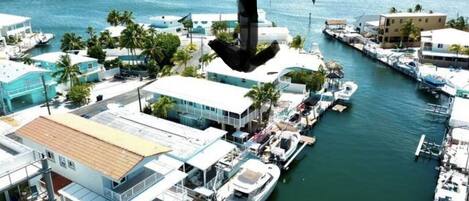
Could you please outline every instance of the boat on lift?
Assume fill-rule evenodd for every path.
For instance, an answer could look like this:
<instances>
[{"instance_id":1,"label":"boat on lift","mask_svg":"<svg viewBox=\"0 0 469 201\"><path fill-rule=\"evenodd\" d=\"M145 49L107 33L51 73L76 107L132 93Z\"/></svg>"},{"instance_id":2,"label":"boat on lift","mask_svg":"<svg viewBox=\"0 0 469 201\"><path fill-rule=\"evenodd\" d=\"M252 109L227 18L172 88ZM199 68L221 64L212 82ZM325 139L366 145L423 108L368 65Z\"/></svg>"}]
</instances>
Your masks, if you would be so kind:
<instances>
[{"instance_id":1,"label":"boat on lift","mask_svg":"<svg viewBox=\"0 0 469 201\"><path fill-rule=\"evenodd\" d=\"M300 136L299 132L285 131L280 132L282 133L277 134L277 136L273 137L271 142L270 145L271 152L275 159L282 163L286 162L293 154L297 148L300 141Z\"/></svg>"}]
</instances>

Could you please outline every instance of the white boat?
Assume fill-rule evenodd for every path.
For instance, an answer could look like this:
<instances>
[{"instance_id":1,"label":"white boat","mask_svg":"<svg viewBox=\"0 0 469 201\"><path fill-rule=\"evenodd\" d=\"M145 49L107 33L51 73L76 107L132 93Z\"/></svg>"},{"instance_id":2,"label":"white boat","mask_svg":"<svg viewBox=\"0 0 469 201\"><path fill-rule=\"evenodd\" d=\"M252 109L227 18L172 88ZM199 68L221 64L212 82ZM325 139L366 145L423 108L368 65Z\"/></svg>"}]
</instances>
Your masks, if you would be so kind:
<instances>
[{"instance_id":1,"label":"white boat","mask_svg":"<svg viewBox=\"0 0 469 201\"><path fill-rule=\"evenodd\" d=\"M335 95L338 100L349 101L351 97L356 91L358 89L358 85L351 81L347 81L342 84L340 89L335 94Z\"/></svg>"},{"instance_id":2,"label":"white boat","mask_svg":"<svg viewBox=\"0 0 469 201\"><path fill-rule=\"evenodd\" d=\"M223 200L234 201L238 200L253 201L263 201L267 199L270 195L274 189L277 182L280 176L280 168L273 164L265 164L258 160L254 159L250 159L245 163L241 167L240 172L234 176L234 177L218 190L217 195L217 200Z\"/></svg>"},{"instance_id":3,"label":"white boat","mask_svg":"<svg viewBox=\"0 0 469 201\"><path fill-rule=\"evenodd\" d=\"M300 134L297 132L285 131L283 131L275 137L273 139L270 146L271 148L271 153L275 156L281 161L279 162L286 162L294 153L297 148L298 144L300 140Z\"/></svg>"}]
</instances>

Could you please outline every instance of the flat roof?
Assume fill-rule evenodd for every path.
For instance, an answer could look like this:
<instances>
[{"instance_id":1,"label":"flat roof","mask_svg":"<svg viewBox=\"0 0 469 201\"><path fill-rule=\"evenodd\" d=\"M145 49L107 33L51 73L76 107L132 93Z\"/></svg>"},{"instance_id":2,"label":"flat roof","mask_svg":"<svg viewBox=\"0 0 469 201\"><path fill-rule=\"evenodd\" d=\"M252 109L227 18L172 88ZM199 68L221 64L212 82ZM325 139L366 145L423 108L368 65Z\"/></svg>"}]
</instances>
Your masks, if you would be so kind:
<instances>
[{"instance_id":1,"label":"flat roof","mask_svg":"<svg viewBox=\"0 0 469 201\"><path fill-rule=\"evenodd\" d=\"M469 99L459 98L461 97L455 97L455 99L452 107L451 116L449 121L449 125L452 127L468 127L469 129L469 117L468 113L469 109Z\"/></svg>"},{"instance_id":2,"label":"flat roof","mask_svg":"<svg viewBox=\"0 0 469 201\"><path fill-rule=\"evenodd\" d=\"M453 139L464 142L469 143L469 128L464 129L462 128L454 128L451 133L452 139Z\"/></svg>"},{"instance_id":3,"label":"flat roof","mask_svg":"<svg viewBox=\"0 0 469 201\"><path fill-rule=\"evenodd\" d=\"M450 45L455 44L459 44L465 46L469 45L469 32L467 32L451 28L447 28L445 29L440 29L436 30L424 31L421 32L421 36L423 41L428 42L444 44Z\"/></svg>"},{"instance_id":4,"label":"flat roof","mask_svg":"<svg viewBox=\"0 0 469 201\"><path fill-rule=\"evenodd\" d=\"M469 58L469 55L459 54L454 53L450 52L444 52L428 51L424 51L426 50L422 51L422 55L428 56L432 56L449 57L465 58Z\"/></svg>"},{"instance_id":5,"label":"flat roof","mask_svg":"<svg viewBox=\"0 0 469 201\"><path fill-rule=\"evenodd\" d=\"M109 110L98 114L92 117L91 120L126 132L152 142L156 142L172 149L167 154L182 161L186 161L198 152L222 137L226 134L226 131L214 128L211 127L205 130L201 130L166 120L142 113L116 109L117 110Z\"/></svg>"},{"instance_id":6,"label":"flat roof","mask_svg":"<svg viewBox=\"0 0 469 201\"><path fill-rule=\"evenodd\" d=\"M11 82L29 73L34 72L50 72L47 70L35 67L31 65L27 65L22 63L13 61L0 59L0 82L7 83Z\"/></svg>"},{"instance_id":7,"label":"flat roof","mask_svg":"<svg viewBox=\"0 0 469 201\"><path fill-rule=\"evenodd\" d=\"M383 14L380 16L389 17L417 17L434 16L448 16L445 14L441 13L437 13L419 12L399 12L395 13L389 13Z\"/></svg>"},{"instance_id":8,"label":"flat roof","mask_svg":"<svg viewBox=\"0 0 469 201\"><path fill-rule=\"evenodd\" d=\"M2 13L0 13L0 27L7 26L9 26L17 24L22 23L31 19L32 18L20 16L8 14Z\"/></svg>"},{"instance_id":9,"label":"flat roof","mask_svg":"<svg viewBox=\"0 0 469 201\"><path fill-rule=\"evenodd\" d=\"M293 49L286 45L280 45L280 50L275 57L271 59L264 64L258 67L253 71L249 73L246 73L233 70L227 65L224 62L221 58L217 58L210 63L206 68L206 71L210 73L214 73L233 77L242 78L249 80L252 80L257 82L268 83L275 81L280 75L284 71L289 68L300 68L308 70L317 71L320 65L325 66L323 60L316 55L311 54L307 53L301 53L297 50Z\"/></svg>"},{"instance_id":10,"label":"flat roof","mask_svg":"<svg viewBox=\"0 0 469 201\"><path fill-rule=\"evenodd\" d=\"M202 79L190 77L184 77L177 75L175 76L169 76L160 78L151 84L143 88L143 90L149 92L167 96L200 104L234 113L240 114L247 110L253 103L251 99L244 96L248 93L249 89L244 88Z\"/></svg>"},{"instance_id":11,"label":"flat roof","mask_svg":"<svg viewBox=\"0 0 469 201\"><path fill-rule=\"evenodd\" d=\"M146 157L152 156L170 151L170 149L154 142L148 141L138 137L121 131L72 114L65 113L46 117L41 116L17 130L15 134L33 141L43 146L52 151L73 159L78 161L82 164L94 169L115 180L119 180L124 176Z\"/></svg>"},{"instance_id":12,"label":"flat roof","mask_svg":"<svg viewBox=\"0 0 469 201\"><path fill-rule=\"evenodd\" d=\"M73 182L58 191L58 193L64 196L69 200L74 201L107 201L107 199L92 191L78 184Z\"/></svg>"},{"instance_id":13,"label":"flat roof","mask_svg":"<svg viewBox=\"0 0 469 201\"><path fill-rule=\"evenodd\" d=\"M187 174L183 172L178 170L175 170L170 173L164 176L164 178L135 197L129 200L134 201L148 201L159 200L158 198L165 199L160 197L160 195L164 193L168 190L175 185L179 183L185 178L187 177ZM180 192L173 192L173 191L170 193L174 194L178 194Z\"/></svg>"},{"instance_id":14,"label":"flat roof","mask_svg":"<svg viewBox=\"0 0 469 201\"><path fill-rule=\"evenodd\" d=\"M230 152L236 148L236 146L230 143L220 139L221 140L218 140L207 148L200 152L195 156L188 161L187 163L201 170L206 170L211 166L215 164Z\"/></svg>"},{"instance_id":15,"label":"flat roof","mask_svg":"<svg viewBox=\"0 0 469 201\"><path fill-rule=\"evenodd\" d=\"M49 52L51 53L47 53L36 56L31 58L32 60L37 61L41 61L51 63L57 63L62 55L68 54L63 52ZM68 53L70 57L72 64L73 65L85 62L97 62L97 59L89 57L78 55Z\"/></svg>"}]
</instances>

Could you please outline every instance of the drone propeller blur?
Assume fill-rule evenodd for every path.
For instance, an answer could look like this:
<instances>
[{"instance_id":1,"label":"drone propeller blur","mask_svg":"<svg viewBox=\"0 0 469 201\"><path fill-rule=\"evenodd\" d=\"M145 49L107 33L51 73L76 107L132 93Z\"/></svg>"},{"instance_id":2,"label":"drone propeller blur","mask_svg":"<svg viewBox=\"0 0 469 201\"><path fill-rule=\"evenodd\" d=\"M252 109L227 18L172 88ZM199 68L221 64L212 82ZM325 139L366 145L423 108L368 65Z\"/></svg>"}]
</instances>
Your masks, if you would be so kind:
<instances>
[{"instance_id":1,"label":"drone propeller blur","mask_svg":"<svg viewBox=\"0 0 469 201\"><path fill-rule=\"evenodd\" d=\"M230 44L224 41L217 39L212 40L208 44L229 67L234 70L244 72L250 72L274 57L280 49L278 42L274 41L266 48L256 54L256 50L258 42L258 23L257 0L238 0L238 21L240 29L239 45Z\"/></svg>"}]
</instances>

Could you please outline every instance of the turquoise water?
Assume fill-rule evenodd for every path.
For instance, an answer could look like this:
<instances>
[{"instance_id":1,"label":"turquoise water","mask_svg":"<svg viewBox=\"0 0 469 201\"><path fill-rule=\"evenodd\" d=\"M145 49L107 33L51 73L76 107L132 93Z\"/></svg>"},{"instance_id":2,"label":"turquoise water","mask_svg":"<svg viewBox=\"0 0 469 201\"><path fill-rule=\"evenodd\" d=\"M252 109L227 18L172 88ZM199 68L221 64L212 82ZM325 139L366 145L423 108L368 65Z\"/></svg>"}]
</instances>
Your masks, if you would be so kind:
<instances>
[{"instance_id":1,"label":"turquoise water","mask_svg":"<svg viewBox=\"0 0 469 201\"><path fill-rule=\"evenodd\" d=\"M438 101L417 90L414 82L384 66L374 62L355 51L336 42L325 39L321 32L321 27L326 18L344 18L350 20L359 15L385 12L393 6L403 10L416 3L422 4L425 9L449 13L453 17L458 14L468 16L469 1L465 0L402 0L398 1L382 0L318 0L315 6L309 0L272 0L271 6L268 0L259 0L260 7L266 10L269 18L281 26L286 26L295 34L308 35L308 12L312 13L312 28L307 43L313 41L318 43L326 59L335 59L344 65L347 78L355 81L361 86L353 98L353 105L342 113L328 112L320 121L312 132L317 136L318 142L314 147L308 147L300 159L281 179L270 200L308 200L331 201L352 200L375 201L397 200L408 201L423 201L432 199L437 174L435 161L427 160L413 161L413 155L420 136L424 134L438 141L442 138L445 126L424 113L425 103ZM145 22L150 16L167 14L180 15L203 12L235 12L234 0L125 0L100 1L92 0L0 0L0 12L31 16L34 29L57 34L59 39L64 32L74 31L83 34L87 26L94 26L99 30L107 26L104 20L109 9L133 10L138 21ZM59 42L57 38L49 47L33 51L34 54L58 49Z\"/></svg>"}]
</instances>

